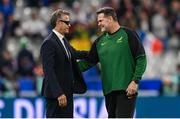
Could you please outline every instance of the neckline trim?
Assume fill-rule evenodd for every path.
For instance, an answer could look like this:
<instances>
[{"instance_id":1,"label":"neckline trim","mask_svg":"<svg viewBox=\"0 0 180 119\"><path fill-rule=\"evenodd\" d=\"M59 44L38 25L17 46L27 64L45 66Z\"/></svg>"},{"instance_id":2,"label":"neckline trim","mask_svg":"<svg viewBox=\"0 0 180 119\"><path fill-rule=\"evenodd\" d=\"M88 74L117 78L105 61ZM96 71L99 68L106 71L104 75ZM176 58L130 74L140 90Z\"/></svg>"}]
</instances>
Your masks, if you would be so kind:
<instances>
[{"instance_id":1,"label":"neckline trim","mask_svg":"<svg viewBox=\"0 0 180 119\"><path fill-rule=\"evenodd\" d=\"M111 36L118 32L121 28L121 26L119 29L112 33L106 32Z\"/></svg>"}]
</instances>

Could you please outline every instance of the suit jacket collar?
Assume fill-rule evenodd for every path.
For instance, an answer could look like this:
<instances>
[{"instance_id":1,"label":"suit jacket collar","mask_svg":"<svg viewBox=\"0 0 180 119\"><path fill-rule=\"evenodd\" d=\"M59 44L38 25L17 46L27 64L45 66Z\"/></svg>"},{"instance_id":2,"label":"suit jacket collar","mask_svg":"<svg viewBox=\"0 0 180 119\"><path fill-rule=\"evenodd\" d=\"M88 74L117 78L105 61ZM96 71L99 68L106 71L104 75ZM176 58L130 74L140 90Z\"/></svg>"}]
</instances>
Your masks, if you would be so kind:
<instances>
[{"instance_id":1,"label":"suit jacket collar","mask_svg":"<svg viewBox=\"0 0 180 119\"><path fill-rule=\"evenodd\" d=\"M61 33L58 32L54 29L52 30L61 41L64 37Z\"/></svg>"},{"instance_id":2,"label":"suit jacket collar","mask_svg":"<svg viewBox=\"0 0 180 119\"><path fill-rule=\"evenodd\" d=\"M56 41L59 45L63 51L64 54L68 61L69 61L69 59L67 55L63 45L57 35L53 32L51 33L53 38L52 39Z\"/></svg>"}]
</instances>

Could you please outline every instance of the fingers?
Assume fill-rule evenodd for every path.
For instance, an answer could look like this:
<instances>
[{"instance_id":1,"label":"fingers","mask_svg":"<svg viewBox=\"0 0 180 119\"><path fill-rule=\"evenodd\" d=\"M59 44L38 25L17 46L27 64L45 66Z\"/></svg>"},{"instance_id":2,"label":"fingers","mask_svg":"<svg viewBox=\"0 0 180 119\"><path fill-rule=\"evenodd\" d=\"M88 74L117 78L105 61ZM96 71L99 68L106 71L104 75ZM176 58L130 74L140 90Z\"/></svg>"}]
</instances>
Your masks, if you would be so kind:
<instances>
[{"instance_id":1,"label":"fingers","mask_svg":"<svg viewBox=\"0 0 180 119\"><path fill-rule=\"evenodd\" d=\"M136 94L136 91L134 90L127 90L127 94L128 98L135 96L133 95Z\"/></svg>"},{"instance_id":2,"label":"fingers","mask_svg":"<svg viewBox=\"0 0 180 119\"><path fill-rule=\"evenodd\" d=\"M128 89L126 90L127 94L128 95L132 95L136 93L136 90L134 89Z\"/></svg>"},{"instance_id":3,"label":"fingers","mask_svg":"<svg viewBox=\"0 0 180 119\"><path fill-rule=\"evenodd\" d=\"M67 103L66 99L62 100L59 101L59 106L64 107L68 104Z\"/></svg>"},{"instance_id":4,"label":"fingers","mask_svg":"<svg viewBox=\"0 0 180 119\"><path fill-rule=\"evenodd\" d=\"M130 99L134 97L136 93L136 91L127 91L127 95L128 99Z\"/></svg>"},{"instance_id":5,"label":"fingers","mask_svg":"<svg viewBox=\"0 0 180 119\"><path fill-rule=\"evenodd\" d=\"M130 95L132 96L128 96L128 99L130 99L136 96L134 95Z\"/></svg>"},{"instance_id":6,"label":"fingers","mask_svg":"<svg viewBox=\"0 0 180 119\"><path fill-rule=\"evenodd\" d=\"M129 85L127 89L126 90L128 98L131 98L136 94L138 86L133 80Z\"/></svg>"},{"instance_id":7,"label":"fingers","mask_svg":"<svg viewBox=\"0 0 180 119\"><path fill-rule=\"evenodd\" d=\"M67 106L67 100L65 95L64 94L58 97L58 102L60 107L64 107Z\"/></svg>"}]
</instances>

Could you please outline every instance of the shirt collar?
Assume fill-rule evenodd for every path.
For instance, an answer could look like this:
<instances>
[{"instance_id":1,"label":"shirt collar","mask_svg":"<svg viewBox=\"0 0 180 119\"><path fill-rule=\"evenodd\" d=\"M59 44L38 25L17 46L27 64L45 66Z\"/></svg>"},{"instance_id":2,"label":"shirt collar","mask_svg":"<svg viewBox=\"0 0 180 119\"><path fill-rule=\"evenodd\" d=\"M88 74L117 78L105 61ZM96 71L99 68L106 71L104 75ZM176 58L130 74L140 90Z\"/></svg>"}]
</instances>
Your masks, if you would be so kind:
<instances>
[{"instance_id":1,"label":"shirt collar","mask_svg":"<svg viewBox=\"0 0 180 119\"><path fill-rule=\"evenodd\" d=\"M62 40L64 36L62 34L58 32L54 29L52 30L58 37L58 38Z\"/></svg>"}]
</instances>

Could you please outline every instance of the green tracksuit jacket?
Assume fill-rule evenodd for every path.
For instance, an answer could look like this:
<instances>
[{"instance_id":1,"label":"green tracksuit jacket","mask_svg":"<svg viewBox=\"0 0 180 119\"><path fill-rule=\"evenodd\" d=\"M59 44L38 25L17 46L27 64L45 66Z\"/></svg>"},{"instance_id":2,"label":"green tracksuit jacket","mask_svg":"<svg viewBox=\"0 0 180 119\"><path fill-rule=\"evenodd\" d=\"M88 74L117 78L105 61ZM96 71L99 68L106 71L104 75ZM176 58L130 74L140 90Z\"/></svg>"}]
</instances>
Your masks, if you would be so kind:
<instances>
[{"instance_id":1,"label":"green tracksuit jacket","mask_svg":"<svg viewBox=\"0 0 180 119\"><path fill-rule=\"evenodd\" d=\"M100 36L93 44L90 51L87 59L79 62L80 70L84 71L95 65L99 62L101 65L101 77L103 85L103 89L104 95L116 90L126 90L129 84L132 80L140 80L142 76L145 71L147 62L145 52L143 47L136 32L135 32L130 29L124 27L120 27L120 29L114 33L113 34L105 33Z\"/></svg>"}]
</instances>

